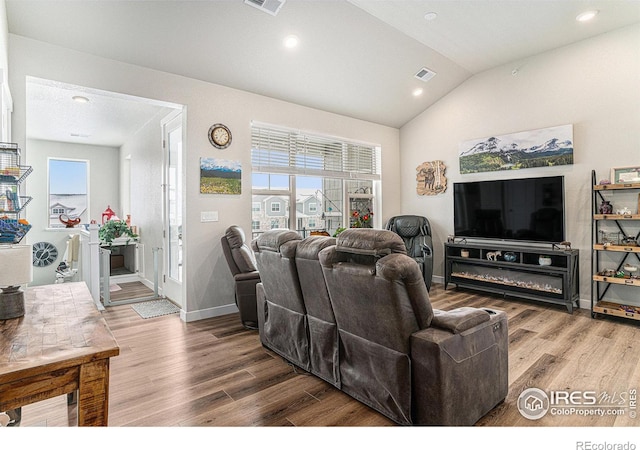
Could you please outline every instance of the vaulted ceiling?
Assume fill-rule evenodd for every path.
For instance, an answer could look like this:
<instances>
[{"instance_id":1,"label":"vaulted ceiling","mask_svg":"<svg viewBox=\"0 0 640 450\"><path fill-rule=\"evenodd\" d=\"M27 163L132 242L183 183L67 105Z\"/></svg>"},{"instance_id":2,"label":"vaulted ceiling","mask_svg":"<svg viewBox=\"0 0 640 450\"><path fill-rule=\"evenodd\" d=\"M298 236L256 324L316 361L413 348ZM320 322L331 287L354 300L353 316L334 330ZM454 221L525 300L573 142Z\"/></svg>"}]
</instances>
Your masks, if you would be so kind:
<instances>
[{"instance_id":1,"label":"vaulted ceiling","mask_svg":"<svg viewBox=\"0 0 640 450\"><path fill-rule=\"evenodd\" d=\"M636 0L345 0L287 0L276 15L268 14L239 0L192 1L188 0L87 0L6 0L9 32L87 53L227 86L315 108L398 128L426 109L474 74L509 63L508 70L516 69L529 57L603 33L640 22L640 1ZM598 10L598 14L590 24L575 21L577 14L589 9ZM299 38L299 45L290 51L283 46L283 39L292 33ZM423 66L437 75L425 83L414 76ZM426 13L437 13L434 21L425 19ZM417 88L423 88L423 94L416 97L411 94Z\"/></svg>"}]
</instances>

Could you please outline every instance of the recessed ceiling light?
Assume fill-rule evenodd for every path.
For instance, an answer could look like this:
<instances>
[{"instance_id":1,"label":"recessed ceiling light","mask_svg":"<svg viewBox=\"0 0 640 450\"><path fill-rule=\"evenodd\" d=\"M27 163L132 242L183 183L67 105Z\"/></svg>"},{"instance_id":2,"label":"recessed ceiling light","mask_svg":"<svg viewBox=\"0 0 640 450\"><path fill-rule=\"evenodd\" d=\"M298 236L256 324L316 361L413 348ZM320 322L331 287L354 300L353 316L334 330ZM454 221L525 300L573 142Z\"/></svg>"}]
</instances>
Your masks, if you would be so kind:
<instances>
[{"instance_id":1,"label":"recessed ceiling light","mask_svg":"<svg viewBox=\"0 0 640 450\"><path fill-rule=\"evenodd\" d=\"M284 39L283 43L286 48L291 49L296 48L299 42L299 41L298 37L294 35L289 35Z\"/></svg>"},{"instance_id":2,"label":"recessed ceiling light","mask_svg":"<svg viewBox=\"0 0 640 450\"><path fill-rule=\"evenodd\" d=\"M437 13L433 12L427 12L426 14L425 12L424 19L427 21L432 21L436 19L437 17Z\"/></svg>"},{"instance_id":3,"label":"recessed ceiling light","mask_svg":"<svg viewBox=\"0 0 640 450\"><path fill-rule=\"evenodd\" d=\"M80 103L88 103L89 101L90 100L86 97L82 96L73 96L72 99L77 102Z\"/></svg>"},{"instance_id":4,"label":"recessed ceiling light","mask_svg":"<svg viewBox=\"0 0 640 450\"><path fill-rule=\"evenodd\" d=\"M597 10L592 10L590 11L586 11L580 14L576 17L576 20L580 22L586 22L591 20L597 15L599 11Z\"/></svg>"},{"instance_id":5,"label":"recessed ceiling light","mask_svg":"<svg viewBox=\"0 0 640 450\"><path fill-rule=\"evenodd\" d=\"M421 88L417 88L413 90L412 95L415 97L421 96L423 93L423 89Z\"/></svg>"}]
</instances>

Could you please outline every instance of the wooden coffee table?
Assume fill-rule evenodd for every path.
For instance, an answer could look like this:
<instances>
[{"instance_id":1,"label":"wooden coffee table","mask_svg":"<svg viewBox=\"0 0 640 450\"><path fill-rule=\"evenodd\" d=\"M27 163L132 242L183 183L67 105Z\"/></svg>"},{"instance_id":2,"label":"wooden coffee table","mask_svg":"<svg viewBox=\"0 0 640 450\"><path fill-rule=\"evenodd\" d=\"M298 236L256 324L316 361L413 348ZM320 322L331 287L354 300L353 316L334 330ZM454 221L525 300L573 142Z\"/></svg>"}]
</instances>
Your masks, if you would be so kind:
<instances>
[{"instance_id":1,"label":"wooden coffee table","mask_svg":"<svg viewBox=\"0 0 640 450\"><path fill-rule=\"evenodd\" d=\"M110 358L119 354L119 348L116 341L101 314L97 309L85 282L75 282L32 287L25 291L25 315L20 318L0 321L0 411L10 410L35 402L65 394L78 394L78 426L106 426L108 421L109 367Z\"/></svg>"}]
</instances>

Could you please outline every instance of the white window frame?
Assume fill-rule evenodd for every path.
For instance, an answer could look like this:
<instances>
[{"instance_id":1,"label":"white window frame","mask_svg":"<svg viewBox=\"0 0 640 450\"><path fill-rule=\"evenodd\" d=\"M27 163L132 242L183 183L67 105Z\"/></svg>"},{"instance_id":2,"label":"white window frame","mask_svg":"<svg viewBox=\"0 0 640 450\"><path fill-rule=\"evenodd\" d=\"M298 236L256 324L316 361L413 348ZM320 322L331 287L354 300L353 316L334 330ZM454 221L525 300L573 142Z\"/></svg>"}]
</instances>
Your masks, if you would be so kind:
<instances>
[{"instance_id":1,"label":"white window frame","mask_svg":"<svg viewBox=\"0 0 640 450\"><path fill-rule=\"evenodd\" d=\"M59 226L52 227L50 215L53 214L50 202L51 194L50 190L51 188L51 176L50 169L51 161L81 162L86 164L86 183L87 199L86 214L87 220L92 217L90 207L91 203L90 180L90 161L87 159L83 159L59 157L52 156L47 158L47 201L46 199L47 207L47 230L60 230L65 228L63 224Z\"/></svg>"},{"instance_id":2,"label":"white window frame","mask_svg":"<svg viewBox=\"0 0 640 450\"><path fill-rule=\"evenodd\" d=\"M381 147L376 144L355 141L343 138L312 133L254 121L251 125L252 131L252 169L254 173L277 174L290 175L290 189L281 193L290 196L290 204L294 206L296 197L295 184L295 176L311 176L323 178L343 179L344 206L342 213L342 224L349 224L350 220L348 207L350 194L347 189L347 181L352 180L367 180L372 182L371 196L375 213L373 217L373 228L382 228L381 199ZM290 208L289 224L298 224L296 208ZM252 189L252 195L274 194L276 192L262 189Z\"/></svg>"}]
</instances>

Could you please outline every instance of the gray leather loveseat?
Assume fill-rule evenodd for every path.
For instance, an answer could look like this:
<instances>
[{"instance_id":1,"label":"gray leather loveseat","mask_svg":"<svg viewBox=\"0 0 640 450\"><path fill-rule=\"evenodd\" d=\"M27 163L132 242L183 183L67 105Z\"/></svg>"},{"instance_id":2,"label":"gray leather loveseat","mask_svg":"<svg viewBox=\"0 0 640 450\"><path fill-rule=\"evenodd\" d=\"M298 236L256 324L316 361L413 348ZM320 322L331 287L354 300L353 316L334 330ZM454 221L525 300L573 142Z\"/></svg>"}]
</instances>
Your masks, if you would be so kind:
<instances>
[{"instance_id":1,"label":"gray leather loveseat","mask_svg":"<svg viewBox=\"0 0 640 450\"><path fill-rule=\"evenodd\" d=\"M258 323L261 343L297 366L316 375L398 423L406 425L472 425L504 399L508 390L507 321L505 312L465 307L446 312L432 309L422 274L416 262L407 256L403 240L390 230L350 229L342 232L337 239L317 236L302 239L291 230L270 230L251 242L262 281L257 286Z\"/></svg>"}]
</instances>

